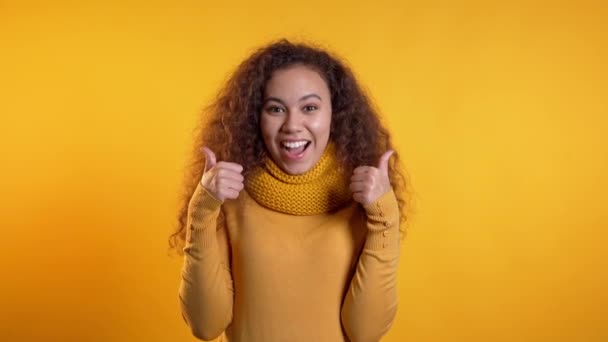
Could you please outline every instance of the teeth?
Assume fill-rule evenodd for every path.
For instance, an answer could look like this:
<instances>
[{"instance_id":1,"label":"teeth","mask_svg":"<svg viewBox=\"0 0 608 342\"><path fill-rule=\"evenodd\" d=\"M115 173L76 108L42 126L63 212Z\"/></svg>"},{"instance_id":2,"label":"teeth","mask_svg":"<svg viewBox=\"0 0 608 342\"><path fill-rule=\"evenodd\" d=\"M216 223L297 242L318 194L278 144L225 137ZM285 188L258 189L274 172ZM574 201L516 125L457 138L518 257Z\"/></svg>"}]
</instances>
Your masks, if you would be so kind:
<instances>
[{"instance_id":1,"label":"teeth","mask_svg":"<svg viewBox=\"0 0 608 342\"><path fill-rule=\"evenodd\" d=\"M290 148L297 148L302 146L306 144L308 142L306 141L300 141L296 142L284 142L282 143L285 147Z\"/></svg>"}]
</instances>

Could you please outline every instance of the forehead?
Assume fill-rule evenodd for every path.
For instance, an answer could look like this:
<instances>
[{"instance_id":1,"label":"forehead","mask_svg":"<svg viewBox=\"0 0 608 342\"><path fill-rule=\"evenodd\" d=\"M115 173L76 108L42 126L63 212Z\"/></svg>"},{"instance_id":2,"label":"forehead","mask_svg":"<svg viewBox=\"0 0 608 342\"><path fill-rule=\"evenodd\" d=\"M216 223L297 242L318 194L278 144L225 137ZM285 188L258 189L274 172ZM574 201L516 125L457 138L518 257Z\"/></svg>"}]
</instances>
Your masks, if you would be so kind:
<instances>
[{"instance_id":1,"label":"forehead","mask_svg":"<svg viewBox=\"0 0 608 342\"><path fill-rule=\"evenodd\" d=\"M268 81L265 87L265 95L281 95L288 96L295 93L297 95L307 92L313 92L323 97L329 95L329 89L327 84L318 72L311 68L303 65L296 65L284 69L280 69L274 72Z\"/></svg>"}]
</instances>

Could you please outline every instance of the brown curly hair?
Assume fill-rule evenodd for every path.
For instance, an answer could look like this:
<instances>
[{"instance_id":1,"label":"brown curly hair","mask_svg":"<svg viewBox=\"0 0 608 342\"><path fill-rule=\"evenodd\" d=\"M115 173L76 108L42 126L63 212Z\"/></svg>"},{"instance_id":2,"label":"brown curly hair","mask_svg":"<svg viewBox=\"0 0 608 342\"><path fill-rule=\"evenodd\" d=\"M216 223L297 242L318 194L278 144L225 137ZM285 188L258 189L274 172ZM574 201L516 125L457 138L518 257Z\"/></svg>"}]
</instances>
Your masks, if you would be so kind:
<instances>
[{"instance_id":1,"label":"brown curly hair","mask_svg":"<svg viewBox=\"0 0 608 342\"><path fill-rule=\"evenodd\" d=\"M243 165L243 176L260 166L267 152L261 135L260 120L265 85L275 71L296 65L304 65L319 73L329 86L331 96L332 112L330 139L336 144L338 160L350 170L362 165L376 165L381 155L389 149L394 149L387 129L382 125L377 111L368 97L358 84L352 71L345 63L326 50L309 43L292 43L284 38L260 48L240 64L232 75L224 83L216 97L203 111L199 125L195 128L193 149L186 170L177 219L177 229L169 237L169 249L173 248L182 256L185 239L188 204L203 173L205 158L199 148L206 146L216 153L217 160L225 160ZM397 198L400 214L402 238L406 235L404 225L407 219L406 210L409 185L400 166L399 154L395 151L389 162L389 177Z\"/></svg>"}]
</instances>

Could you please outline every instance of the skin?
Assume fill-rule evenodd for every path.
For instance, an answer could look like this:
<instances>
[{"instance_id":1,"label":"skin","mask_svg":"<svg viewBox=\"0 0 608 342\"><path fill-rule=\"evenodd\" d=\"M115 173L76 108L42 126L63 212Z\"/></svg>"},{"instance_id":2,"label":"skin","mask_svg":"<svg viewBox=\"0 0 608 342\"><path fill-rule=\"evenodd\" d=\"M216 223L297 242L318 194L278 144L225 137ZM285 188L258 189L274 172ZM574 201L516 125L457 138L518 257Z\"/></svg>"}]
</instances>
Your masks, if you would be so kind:
<instances>
[{"instance_id":1,"label":"skin","mask_svg":"<svg viewBox=\"0 0 608 342\"><path fill-rule=\"evenodd\" d=\"M266 85L261 116L261 130L264 142L273 161L286 173L294 175L302 174L308 171L319 161L328 143L332 112L330 91L326 83L318 73L305 66L298 65L286 69L275 71ZM296 142L305 141L310 143L304 152L302 158L295 160L289 157L282 144L286 142Z\"/></svg>"},{"instance_id":2,"label":"skin","mask_svg":"<svg viewBox=\"0 0 608 342\"><path fill-rule=\"evenodd\" d=\"M353 200L364 205L371 204L384 194L388 192L392 189L389 177L389 168L388 163L394 151L390 149L381 156L377 167L369 166L359 166L353 170L353 174L351 178L350 189L353 194Z\"/></svg>"},{"instance_id":3,"label":"skin","mask_svg":"<svg viewBox=\"0 0 608 342\"><path fill-rule=\"evenodd\" d=\"M329 141L332 108L329 87L317 72L305 66L297 65L288 68L275 71L265 87L264 102L261 113L261 122L260 127L264 142L271 158L286 173L296 175L305 173L319 161ZM225 161L217 162L214 152L203 146L201 150L206 156L205 170L200 183L212 195L222 202L228 199L236 199L244 187L243 167L239 164ZM359 166L353 170L350 186L355 201L364 205L372 203L391 189L389 178L388 163L393 151L389 150L381 156L377 166ZM282 144L305 140L310 144L300 158L289 158Z\"/></svg>"}]
</instances>

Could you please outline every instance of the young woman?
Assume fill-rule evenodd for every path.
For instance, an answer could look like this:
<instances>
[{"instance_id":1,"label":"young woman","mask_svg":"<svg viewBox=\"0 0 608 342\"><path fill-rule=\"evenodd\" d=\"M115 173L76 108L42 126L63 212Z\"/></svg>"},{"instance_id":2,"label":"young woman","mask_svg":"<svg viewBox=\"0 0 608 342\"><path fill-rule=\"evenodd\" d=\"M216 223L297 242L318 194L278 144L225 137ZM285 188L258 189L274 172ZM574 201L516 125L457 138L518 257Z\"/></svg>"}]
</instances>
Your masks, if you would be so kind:
<instances>
[{"instance_id":1,"label":"young woman","mask_svg":"<svg viewBox=\"0 0 608 342\"><path fill-rule=\"evenodd\" d=\"M208 341L223 334L229 341L261 342L286 341L378 341L391 327L397 308L397 270L400 248L400 227L405 221L405 181L387 131L348 67L328 52L309 45L282 40L259 49L243 62L225 84L215 101L206 111L209 116L197 136L194 159L186 182L178 229L170 238L170 246L185 254L179 296L182 315L196 337Z\"/></svg>"}]
</instances>

